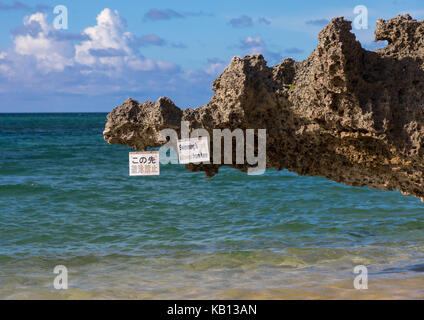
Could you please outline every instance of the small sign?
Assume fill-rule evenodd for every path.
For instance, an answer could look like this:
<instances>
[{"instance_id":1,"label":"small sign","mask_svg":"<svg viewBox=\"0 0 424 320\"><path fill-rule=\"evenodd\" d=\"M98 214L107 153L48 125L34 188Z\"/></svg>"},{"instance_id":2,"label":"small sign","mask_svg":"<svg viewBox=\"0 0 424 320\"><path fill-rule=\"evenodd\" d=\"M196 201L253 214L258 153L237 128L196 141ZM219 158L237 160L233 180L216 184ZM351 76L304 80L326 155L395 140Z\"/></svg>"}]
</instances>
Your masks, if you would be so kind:
<instances>
[{"instance_id":1,"label":"small sign","mask_svg":"<svg viewBox=\"0 0 424 320\"><path fill-rule=\"evenodd\" d=\"M159 175L160 171L159 152L157 151L150 151L146 152L129 152L129 176L146 176Z\"/></svg>"},{"instance_id":2,"label":"small sign","mask_svg":"<svg viewBox=\"0 0 424 320\"><path fill-rule=\"evenodd\" d=\"M207 137L199 137L195 138L184 139L178 140L178 147L179 163L182 164L208 162L210 161L209 146Z\"/></svg>"}]
</instances>

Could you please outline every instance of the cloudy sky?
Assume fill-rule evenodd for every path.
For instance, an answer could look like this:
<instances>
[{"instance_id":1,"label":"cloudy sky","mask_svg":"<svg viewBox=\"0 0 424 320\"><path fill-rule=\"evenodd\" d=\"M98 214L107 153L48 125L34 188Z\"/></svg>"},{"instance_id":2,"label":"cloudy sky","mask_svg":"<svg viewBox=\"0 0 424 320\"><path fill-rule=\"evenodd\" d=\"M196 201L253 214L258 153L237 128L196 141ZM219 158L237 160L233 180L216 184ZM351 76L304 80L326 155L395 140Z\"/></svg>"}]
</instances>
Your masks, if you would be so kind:
<instances>
[{"instance_id":1,"label":"cloudy sky","mask_svg":"<svg viewBox=\"0 0 424 320\"><path fill-rule=\"evenodd\" d=\"M332 17L343 16L351 20L355 17L353 10L357 5L365 5L368 9L370 27L366 30L353 30L364 47L371 49L379 46L372 42L375 23L378 18L388 19L400 13L409 13L416 19L424 19L424 7L421 0L341 1L330 0L318 1L299 0L295 1L274 0L270 1L226 0L202 1L196 0L166 1L128 0L122 1L102 0L52 0L0 0L0 112L106 112L119 105L129 96L140 101L155 100L161 96L169 96L180 108L194 107L207 103L212 94L211 87L213 80L221 73L232 57L262 52L270 66L289 56L297 60L305 59L317 44L317 33ZM68 30L55 29L53 22L56 16L54 9L59 4L68 8Z\"/></svg>"}]
</instances>

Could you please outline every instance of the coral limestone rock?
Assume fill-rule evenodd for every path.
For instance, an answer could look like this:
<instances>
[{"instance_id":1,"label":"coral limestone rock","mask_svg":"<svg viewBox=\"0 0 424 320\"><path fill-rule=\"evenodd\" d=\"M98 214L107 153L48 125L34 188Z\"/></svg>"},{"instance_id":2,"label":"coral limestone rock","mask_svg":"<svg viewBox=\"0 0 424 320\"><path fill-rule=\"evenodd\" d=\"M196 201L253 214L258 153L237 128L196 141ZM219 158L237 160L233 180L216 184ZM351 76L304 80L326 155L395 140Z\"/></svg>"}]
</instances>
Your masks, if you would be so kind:
<instances>
[{"instance_id":1,"label":"coral limestone rock","mask_svg":"<svg viewBox=\"0 0 424 320\"><path fill-rule=\"evenodd\" d=\"M199 108L181 110L167 98L161 98L156 102L139 103L130 99L109 114L104 134L106 142L122 144L141 150L162 145L158 135L162 128L173 128L179 131L180 121L189 121L191 129L204 128L212 135L212 129L267 129L267 168L286 169L302 175L323 176L331 180L354 186L365 186L385 190L395 190L424 199L424 22L414 20L408 15L401 15L388 21L378 20L375 40L388 40L388 47L374 51L364 50L351 32L351 22L335 17L319 34L319 45L305 61L297 62L289 58L272 67L268 67L262 55L257 55L235 58L213 84L214 95L209 103ZM216 174L220 165L210 164L191 164L186 167L193 171L204 171L208 177ZM245 172L249 165L229 165Z\"/></svg>"}]
</instances>

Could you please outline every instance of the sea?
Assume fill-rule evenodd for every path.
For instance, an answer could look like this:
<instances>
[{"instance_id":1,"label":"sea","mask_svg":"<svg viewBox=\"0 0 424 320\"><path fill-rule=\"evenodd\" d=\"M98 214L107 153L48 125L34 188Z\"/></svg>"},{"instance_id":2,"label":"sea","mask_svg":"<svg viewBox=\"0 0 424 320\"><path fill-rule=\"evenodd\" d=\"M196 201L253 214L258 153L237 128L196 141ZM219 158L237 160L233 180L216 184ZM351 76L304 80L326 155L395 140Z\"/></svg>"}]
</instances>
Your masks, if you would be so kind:
<instances>
[{"instance_id":1,"label":"sea","mask_svg":"<svg viewBox=\"0 0 424 320\"><path fill-rule=\"evenodd\" d=\"M252 176L224 166L215 177L207 179L202 172L192 173L179 164L160 165L160 176L129 177L128 159L129 147L109 144L104 141L102 133L106 120L106 113L54 113L50 114L0 114L0 299L359 299L424 299L424 204L414 197L404 196L399 193L347 186L318 177L301 176L287 171L267 170L264 175ZM60 275L62 288L54 285ZM57 266L65 267L62 273L55 270ZM63 287L65 275L68 288Z\"/></svg>"}]
</instances>

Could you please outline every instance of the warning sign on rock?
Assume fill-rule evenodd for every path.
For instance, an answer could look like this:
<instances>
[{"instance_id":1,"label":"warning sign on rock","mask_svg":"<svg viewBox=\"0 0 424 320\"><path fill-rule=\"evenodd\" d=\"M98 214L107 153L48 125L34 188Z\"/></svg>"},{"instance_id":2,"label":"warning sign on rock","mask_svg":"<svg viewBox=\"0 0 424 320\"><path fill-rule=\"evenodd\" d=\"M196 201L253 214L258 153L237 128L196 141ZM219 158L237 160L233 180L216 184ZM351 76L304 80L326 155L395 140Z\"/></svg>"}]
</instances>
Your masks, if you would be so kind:
<instances>
[{"instance_id":1,"label":"warning sign on rock","mask_svg":"<svg viewBox=\"0 0 424 320\"><path fill-rule=\"evenodd\" d=\"M146 176L159 175L160 171L159 152L157 151L150 151L146 152L129 152L129 176Z\"/></svg>"},{"instance_id":2,"label":"warning sign on rock","mask_svg":"<svg viewBox=\"0 0 424 320\"><path fill-rule=\"evenodd\" d=\"M195 138L184 139L178 140L178 146L179 163L182 164L208 162L210 161L209 146L207 137L199 137Z\"/></svg>"}]
</instances>

